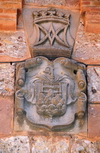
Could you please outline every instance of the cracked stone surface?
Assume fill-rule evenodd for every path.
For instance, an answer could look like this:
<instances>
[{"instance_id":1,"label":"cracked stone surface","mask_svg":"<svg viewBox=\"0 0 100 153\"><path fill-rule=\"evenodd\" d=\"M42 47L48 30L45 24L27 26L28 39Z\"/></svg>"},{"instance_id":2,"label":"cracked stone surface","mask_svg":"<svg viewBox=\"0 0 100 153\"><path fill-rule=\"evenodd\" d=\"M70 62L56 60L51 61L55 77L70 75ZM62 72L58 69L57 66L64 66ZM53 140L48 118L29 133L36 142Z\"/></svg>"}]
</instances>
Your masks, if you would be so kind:
<instances>
[{"instance_id":1,"label":"cracked stone surface","mask_svg":"<svg viewBox=\"0 0 100 153\"><path fill-rule=\"evenodd\" d=\"M17 137L12 137L4 139L0 139L0 153L30 153L30 151L29 140L27 136L15 136Z\"/></svg>"},{"instance_id":2,"label":"cracked stone surface","mask_svg":"<svg viewBox=\"0 0 100 153\"><path fill-rule=\"evenodd\" d=\"M86 64L100 64L100 34L88 33L85 32L85 29L83 20L81 18L79 26L77 33L75 44L75 48L72 56L73 59Z\"/></svg>"},{"instance_id":3,"label":"cracked stone surface","mask_svg":"<svg viewBox=\"0 0 100 153\"><path fill-rule=\"evenodd\" d=\"M88 87L88 99L89 103L100 103L100 66L93 66L95 67L91 66L88 66L87 69L87 73Z\"/></svg>"},{"instance_id":4,"label":"cracked stone surface","mask_svg":"<svg viewBox=\"0 0 100 153\"><path fill-rule=\"evenodd\" d=\"M1 95L5 96L3 95L10 96L14 94L14 82L15 68L15 64L10 65L12 64L9 63L6 63L4 64L0 64L0 95Z\"/></svg>"},{"instance_id":5,"label":"cracked stone surface","mask_svg":"<svg viewBox=\"0 0 100 153\"><path fill-rule=\"evenodd\" d=\"M28 47L26 43L25 32L23 31L18 31L16 32L0 32L0 61L3 62L7 62L16 61L22 59L22 60L27 58L30 57L28 50Z\"/></svg>"}]
</instances>

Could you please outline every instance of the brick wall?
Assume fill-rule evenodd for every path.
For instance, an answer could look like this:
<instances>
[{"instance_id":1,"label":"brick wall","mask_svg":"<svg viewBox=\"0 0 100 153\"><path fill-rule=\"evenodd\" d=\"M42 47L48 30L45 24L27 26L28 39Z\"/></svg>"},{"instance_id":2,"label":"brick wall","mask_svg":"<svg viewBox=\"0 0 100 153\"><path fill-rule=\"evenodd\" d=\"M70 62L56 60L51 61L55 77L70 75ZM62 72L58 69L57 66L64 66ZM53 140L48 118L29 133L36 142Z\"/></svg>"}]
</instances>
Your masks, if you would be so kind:
<instances>
[{"instance_id":1,"label":"brick wall","mask_svg":"<svg viewBox=\"0 0 100 153\"><path fill-rule=\"evenodd\" d=\"M22 0L0 0L0 30L5 31L14 31L16 30L17 16L17 10L22 8Z\"/></svg>"},{"instance_id":2,"label":"brick wall","mask_svg":"<svg viewBox=\"0 0 100 153\"><path fill-rule=\"evenodd\" d=\"M81 0L80 2L82 11L95 11L93 12L97 11L96 12L100 11L100 1L98 0Z\"/></svg>"},{"instance_id":3,"label":"brick wall","mask_svg":"<svg viewBox=\"0 0 100 153\"><path fill-rule=\"evenodd\" d=\"M56 5L60 6L67 7L70 9L77 10L77 9L81 11L81 13L84 13L85 11L85 28L86 32L100 33L100 27L99 20L98 21L97 17L98 12L100 12L100 2L97 0L70 0L72 1L66 0L60 1L58 2L57 0L55 1L49 1L31 0L24 0L24 4L29 4L31 2L32 5L40 5L38 6L45 5L45 6L48 5L52 6ZM17 27L17 13L19 9L22 9L22 0L0 0L0 30L5 31L15 31ZM96 27L95 29L93 28L94 26ZM100 16L98 16L98 19L100 17ZM91 12L93 13L90 13ZM97 14L96 13L97 11Z\"/></svg>"},{"instance_id":4,"label":"brick wall","mask_svg":"<svg viewBox=\"0 0 100 153\"><path fill-rule=\"evenodd\" d=\"M62 153L60 152L67 153L65 152L71 153L75 153L86 152L90 153L94 152L99 153L100 151L100 4L99 0L62 0L64 1L55 0L56 5L53 0L50 1L46 0L45 1L39 0L24 0L24 4L23 7L29 6L29 2L31 4L30 8L33 5L41 7L44 6L52 6L57 5L58 8L70 9L74 11L79 10L81 15L80 21L77 33L74 51L73 51L72 55L72 59L85 64L87 68L87 86L88 102L87 109L88 107L87 113L88 111L87 118L88 118L87 123L87 134L80 133L79 135L70 135L65 132L31 132L23 131L19 132L15 131L13 127L14 121L14 102L15 82L16 64L31 57L28 46L28 42L26 40L27 37L25 33L21 14L22 4L22 0L0 0L0 61L0 151L1 153L5 152L10 153L10 152L15 153L19 152L20 153L24 152L29 153L37 153L41 152L46 153Z\"/></svg>"},{"instance_id":5,"label":"brick wall","mask_svg":"<svg viewBox=\"0 0 100 153\"><path fill-rule=\"evenodd\" d=\"M85 12L85 31L88 32L95 33L99 33L100 31L100 21L99 23L100 15L99 17L100 13L99 15L100 11L100 1L98 0L81 0L80 3L80 8L81 12Z\"/></svg>"}]
</instances>

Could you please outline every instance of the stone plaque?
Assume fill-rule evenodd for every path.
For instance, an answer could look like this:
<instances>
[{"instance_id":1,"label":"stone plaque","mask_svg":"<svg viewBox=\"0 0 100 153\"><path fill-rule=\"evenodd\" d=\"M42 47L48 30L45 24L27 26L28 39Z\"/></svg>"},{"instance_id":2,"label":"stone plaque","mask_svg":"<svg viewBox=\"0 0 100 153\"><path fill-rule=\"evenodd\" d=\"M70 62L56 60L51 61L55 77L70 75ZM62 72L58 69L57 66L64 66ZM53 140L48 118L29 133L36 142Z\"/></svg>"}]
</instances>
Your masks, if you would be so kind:
<instances>
[{"instance_id":1,"label":"stone plaque","mask_svg":"<svg viewBox=\"0 0 100 153\"><path fill-rule=\"evenodd\" d=\"M47 9L41 8L42 9L38 8L31 9L25 8L23 11L24 22L25 24L26 30L28 37L28 41L30 46L31 54L32 52L32 57L37 56L44 56L49 58L50 59L54 59L61 56L70 58L69 57L71 56L74 46L75 38L79 20L79 13L77 12L72 12L68 10L64 10L52 8L45 8Z\"/></svg>"},{"instance_id":2,"label":"stone plaque","mask_svg":"<svg viewBox=\"0 0 100 153\"><path fill-rule=\"evenodd\" d=\"M36 125L40 128L47 128L52 130L56 130L65 128L69 128L76 125L76 120L78 123L80 129L84 123L86 104L86 100L87 100L85 92L86 91L85 70L85 66L74 61L63 57L58 58L54 61L50 61L46 58L41 56L27 60L24 62L17 64L16 77L16 82L15 105L15 129L20 130L32 130Z\"/></svg>"}]
</instances>

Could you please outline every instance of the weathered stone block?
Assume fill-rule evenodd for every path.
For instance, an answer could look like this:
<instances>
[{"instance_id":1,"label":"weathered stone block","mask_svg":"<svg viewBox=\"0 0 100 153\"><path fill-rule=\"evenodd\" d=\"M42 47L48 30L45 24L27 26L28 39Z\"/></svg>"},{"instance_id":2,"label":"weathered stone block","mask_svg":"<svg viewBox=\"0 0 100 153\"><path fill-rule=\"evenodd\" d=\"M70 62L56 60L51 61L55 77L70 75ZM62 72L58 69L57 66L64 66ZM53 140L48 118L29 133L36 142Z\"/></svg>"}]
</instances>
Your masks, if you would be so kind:
<instances>
[{"instance_id":1,"label":"weathered stone block","mask_svg":"<svg viewBox=\"0 0 100 153\"><path fill-rule=\"evenodd\" d=\"M28 47L26 43L26 40L24 31L19 31L15 32L9 33L0 32L0 61L3 62L8 62L19 61L27 59L31 57L30 54L29 49L28 51Z\"/></svg>"},{"instance_id":2,"label":"weathered stone block","mask_svg":"<svg viewBox=\"0 0 100 153\"><path fill-rule=\"evenodd\" d=\"M87 69L87 73L88 87L88 99L89 103L100 103L100 66L88 66Z\"/></svg>"},{"instance_id":3,"label":"weathered stone block","mask_svg":"<svg viewBox=\"0 0 100 153\"><path fill-rule=\"evenodd\" d=\"M7 138L1 139L0 140L0 153L30 153L30 147L29 140L27 136L16 136L14 137Z\"/></svg>"},{"instance_id":4,"label":"weathered stone block","mask_svg":"<svg viewBox=\"0 0 100 153\"><path fill-rule=\"evenodd\" d=\"M78 11L77 12L73 12L69 10L64 10L53 8L45 8L47 9L41 8L36 8L30 9L26 8L24 9L23 10L23 14L25 25L26 30L28 37L28 41L29 43L32 56L33 57L40 56L44 56L52 60L58 57L66 57L70 58L71 55L74 47L75 38L79 20L79 17L80 15Z\"/></svg>"},{"instance_id":5,"label":"weathered stone block","mask_svg":"<svg viewBox=\"0 0 100 153\"><path fill-rule=\"evenodd\" d=\"M100 137L100 105L98 104L93 105L95 104L89 104L88 113L88 136L91 137Z\"/></svg>"},{"instance_id":6,"label":"weathered stone block","mask_svg":"<svg viewBox=\"0 0 100 153\"><path fill-rule=\"evenodd\" d=\"M84 22L81 18L80 23L77 34L75 45L74 51L72 55L72 58L77 61L82 62L86 64L100 64L100 34L88 33L85 32L84 27Z\"/></svg>"},{"instance_id":7,"label":"weathered stone block","mask_svg":"<svg viewBox=\"0 0 100 153\"><path fill-rule=\"evenodd\" d=\"M63 58L58 58L53 61L49 61L47 58L40 56L39 57L33 58L26 61L18 64L17 66L16 77L16 91L15 98L16 96L15 126L15 130L30 130L30 131L36 127L41 128L39 129L43 128L55 131L55 130L66 129L66 131L78 133L83 131L87 129L83 128L85 124L85 120L86 114L85 116L86 102L87 98L85 93L86 89L85 72L85 66L82 64L80 64L75 61L62 57ZM74 123L74 128L73 126Z\"/></svg>"},{"instance_id":8,"label":"weathered stone block","mask_svg":"<svg viewBox=\"0 0 100 153\"><path fill-rule=\"evenodd\" d=\"M5 135L10 135L12 133L13 129L13 115L14 101L14 97L12 96L10 97L6 96L7 97L1 97L0 95L0 134Z\"/></svg>"}]
</instances>

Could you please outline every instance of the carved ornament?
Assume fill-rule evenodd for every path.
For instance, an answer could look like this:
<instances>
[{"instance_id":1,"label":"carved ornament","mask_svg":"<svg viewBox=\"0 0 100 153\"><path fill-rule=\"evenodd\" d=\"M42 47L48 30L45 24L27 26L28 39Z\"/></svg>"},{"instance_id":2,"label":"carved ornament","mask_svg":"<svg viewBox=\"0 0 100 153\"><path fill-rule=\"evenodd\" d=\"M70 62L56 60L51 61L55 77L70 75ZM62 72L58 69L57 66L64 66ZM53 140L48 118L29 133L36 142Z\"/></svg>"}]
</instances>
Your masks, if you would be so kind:
<instances>
[{"instance_id":1,"label":"carved ornament","mask_svg":"<svg viewBox=\"0 0 100 153\"><path fill-rule=\"evenodd\" d=\"M76 124L75 123L77 119L80 123L82 119L83 120L84 120L86 107L86 102L87 98L85 93L86 89L85 70L85 66L82 64L80 64L73 60L67 59L69 58L60 57L53 61L49 61L47 58L40 56L39 57L33 58L19 64L17 64L16 80L16 84L15 105L16 106L15 111L15 119L18 125L19 124L27 124L27 120L29 122L28 126L30 125L35 126L42 127L54 130L59 129L68 128L74 124Z\"/></svg>"},{"instance_id":2,"label":"carved ornament","mask_svg":"<svg viewBox=\"0 0 100 153\"><path fill-rule=\"evenodd\" d=\"M24 10L24 13L23 13L26 29L27 32L31 50L32 52L32 56L44 56L50 59L55 59L55 58L63 56L64 57L70 57L72 53L74 45L76 32L78 24L79 16L79 14L74 12L74 13L68 10L64 10L52 8L47 8L49 9L36 9Z\"/></svg>"}]
</instances>

